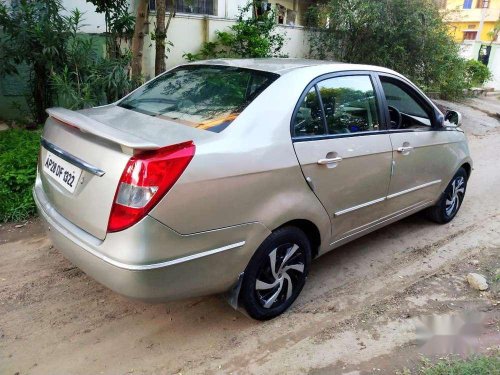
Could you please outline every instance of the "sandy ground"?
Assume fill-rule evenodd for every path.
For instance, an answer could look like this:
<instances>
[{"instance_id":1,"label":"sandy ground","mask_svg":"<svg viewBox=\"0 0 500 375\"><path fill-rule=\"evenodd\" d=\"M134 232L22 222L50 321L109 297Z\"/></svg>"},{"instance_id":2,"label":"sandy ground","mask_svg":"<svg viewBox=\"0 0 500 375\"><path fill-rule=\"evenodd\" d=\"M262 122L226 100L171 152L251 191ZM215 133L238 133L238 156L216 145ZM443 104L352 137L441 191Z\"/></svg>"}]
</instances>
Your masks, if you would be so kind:
<instances>
[{"instance_id":1,"label":"sandy ground","mask_svg":"<svg viewBox=\"0 0 500 375\"><path fill-rule=\"evenodd\" d=\"M292 309L280 318L264 323L254 321L234 310L219 296L214 296L153 305L128 300L113 293L89 278L63 258L44 235L37 220L31 221L21 228L5 224L0 227L0 374L155 374L242 373L385 374L416 366L421 355L433 357L449 353L491 352L500 346L500 286L495 274L500 266L500 170L498 161L500 150L500 124L496 119L472 108L463 108L465 122L475 166L463 207L453 223L441 226L429 222L420 213L353 242L315 261L307 285ZM487 292L473 291L463 279L471 271L483 273L491 283Z\"/></svg>"}]
</instances>

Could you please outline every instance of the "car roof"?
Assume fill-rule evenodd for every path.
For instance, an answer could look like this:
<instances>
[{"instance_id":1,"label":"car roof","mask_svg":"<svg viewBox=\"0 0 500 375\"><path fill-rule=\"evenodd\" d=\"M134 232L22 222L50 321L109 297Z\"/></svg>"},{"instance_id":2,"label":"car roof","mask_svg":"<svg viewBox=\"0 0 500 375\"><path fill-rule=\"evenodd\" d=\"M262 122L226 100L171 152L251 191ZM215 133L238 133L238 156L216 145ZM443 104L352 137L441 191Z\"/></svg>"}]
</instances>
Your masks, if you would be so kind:
<instances>
[{"instance_id":1,"label":"car roof","mask_svg":"<svg viewBox=\"0 0 500 375\"><path fill-rule=\"evenodd\" d=\"M219 59L203 60L190 63L190 64L209 65L216 65L234 67L258 70L282 75L298 69L312 68L320 66L324 68L328 65L328 70L332 72L350 70L361 70L385 72L400 75L389 69L377 66L369 65L350 64L333 61L295 58L250 58L248 59Z\"/></svg>"}]
</instances>

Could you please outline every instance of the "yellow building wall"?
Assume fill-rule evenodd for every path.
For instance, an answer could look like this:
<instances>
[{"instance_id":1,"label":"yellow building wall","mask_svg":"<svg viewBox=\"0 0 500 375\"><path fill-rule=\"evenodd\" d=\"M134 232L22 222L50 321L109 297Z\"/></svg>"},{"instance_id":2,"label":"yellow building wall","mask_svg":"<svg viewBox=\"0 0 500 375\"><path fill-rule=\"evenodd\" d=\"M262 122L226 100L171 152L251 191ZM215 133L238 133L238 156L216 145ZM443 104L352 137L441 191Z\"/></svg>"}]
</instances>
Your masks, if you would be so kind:
<instances>
[{"instance_id":1,"label":"yellow building wall","mask_svg":"<svg viewBox=\"0 0 500 375\"><path fill-rule=\"evenodd\" d=\"M451 22L448 23L451 35L452 35L455 41L460 42L463 40L464 31L479 31L480 22ZM486 42L491 41L491 37L488 34L493 31L496 22L484 22L482 31L480 35L480 40ZM472 24L475 27L471 28Z\"/></svg>"},{"instance_id":2,"label":"yellow building wall","mask_svg":"<svg viewBox=\"0 0 500 375\"><path fill-rule=\"evenodd\" d=\"M446 8L449 9L454 9L458 8L462 9L463 8L464 0L446 0ZM500 8L500 0L490 0L490 4L489 9L496 8ZM476 9L477 0L473 0L472 7L472 9Z\"/></svg>"},{"instance_id":3,"label":"yellow building wall","mask_svg":"<svg viewBox=\"0 0 500 375\"><path fill-rule=\"evenodd\" d=\"M464 0L447 0L446 3L445 9L443 10L445 19L449 25L450 29L450 33L457 42L462 42L464 35L464 31L479 31L481 19L484 19L483 27L480 33L480 40L484 42L489 42L492 38L488 35L493 29L500 16L500 0L490 0L490 4L488 8L484 9L476 7L479 0L473 0L471 9L463 9Z\"/></svg>"}]
</instances>

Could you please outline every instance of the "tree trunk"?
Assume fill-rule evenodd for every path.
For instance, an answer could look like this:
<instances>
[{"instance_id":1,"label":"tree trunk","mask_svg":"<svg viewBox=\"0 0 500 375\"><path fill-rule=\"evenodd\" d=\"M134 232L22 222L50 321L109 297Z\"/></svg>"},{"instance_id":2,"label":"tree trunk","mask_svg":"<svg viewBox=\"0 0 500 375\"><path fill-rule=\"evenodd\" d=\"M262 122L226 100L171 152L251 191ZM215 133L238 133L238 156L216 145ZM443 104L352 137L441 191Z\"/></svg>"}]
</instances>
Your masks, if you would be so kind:
<instances>
[{"instance_id":1,"label":"tree trunk","mask_svg":"<svg viewBox=\"0 0 500 375\"><path fill-rule=\"evenodd\" d=\"M155 76L165 71L165 41L166 37L165 28L166 0L160 0L156 2L156 19L155 42L156 46L155 65Z\"/></svg>"},{"instance_id":2,"label":"tree trunk","mask_svg":"<svg viewBox=\"0 0 500 375\"><path fill-rule=\"evenodd\" d=\"M175 0L171 0L170 5L169 16L166 26L165 24L166 0L157 2L157 7L155 39L156 44L155 67L155 75L163 73L166 69L166 65L165 61L166 57L167 32L169 28L172 19L175 15Z\"/></svg>"},{"instance_id":3,"label":"tree trunk","mask_svg":"<svg viewBox=\"0 0 500 375\"><path fill-rule=\"evenodd\" d=\"M139 0L137 11L136 20L132 42L132 67L131 67L133 79L140 79L142 74L142 62L144 39L144 31L145 25L147 21L148 16L147 12L148 6L148 0Z\"/></svg>"},{"instance_id":4,"label":"tree trunk","mask_svg":"<svg viewBox=\"0 0 500 375\"><path fill-rule=\"evenodd\" d=\"M32 124L35 128L37 124L43 124L47 117L45 110L53 105L48 79L49 75L44 66L36 62L33 67L33 75L30 80L31 80L32 97L33 98L32 105L32 111L35 123Z\"/></svg>"}]
</instances>

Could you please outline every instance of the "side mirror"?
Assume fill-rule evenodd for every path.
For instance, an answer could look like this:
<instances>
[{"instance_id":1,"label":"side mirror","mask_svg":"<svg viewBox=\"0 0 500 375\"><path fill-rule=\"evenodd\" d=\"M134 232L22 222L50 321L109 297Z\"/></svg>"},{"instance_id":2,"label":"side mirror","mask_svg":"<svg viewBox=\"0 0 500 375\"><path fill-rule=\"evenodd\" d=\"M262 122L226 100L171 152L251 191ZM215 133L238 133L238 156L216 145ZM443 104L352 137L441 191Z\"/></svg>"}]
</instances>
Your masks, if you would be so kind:
<instances>
[{"instance_id":1,"label":"side mirror","mask_svg":"<svg viewBox=\"0 0 500 375\"><path fill-rule=\"evenodd\" d=\"M448 112L447 110L444 120L444 124L445 126L449 126L460 127L462 124L462 114L456 111L450 110Z\"/></svg>"}]
</instances>

